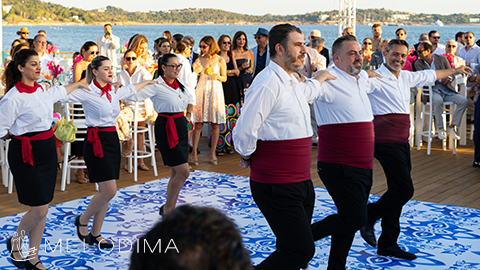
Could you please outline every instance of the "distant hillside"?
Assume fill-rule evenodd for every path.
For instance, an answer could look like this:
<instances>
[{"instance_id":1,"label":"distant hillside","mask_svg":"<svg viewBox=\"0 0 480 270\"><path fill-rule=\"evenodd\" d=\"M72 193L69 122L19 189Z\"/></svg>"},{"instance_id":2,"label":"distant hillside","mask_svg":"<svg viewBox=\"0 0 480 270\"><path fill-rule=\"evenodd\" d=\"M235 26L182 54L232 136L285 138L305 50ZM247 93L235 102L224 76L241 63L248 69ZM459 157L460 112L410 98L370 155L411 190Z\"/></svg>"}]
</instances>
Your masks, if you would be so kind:
<instances>
[{"instance_id":1,"label":"distant hillside","mask_svg":"<svg viewBox=\"0 0 480 270\"><path fill-rule=\"evenodd\" d=\"M3 8L11 6L9 12L3 12L3 19L9 24L53 24L57 23L66 24L101 24L105 22L120 24L148 23L155 24L229 24L272 24L282 22L289 22L299 24L328 24L337 22L338 11L318 11L306 14L290 15L276 15L268 14L260 16L242 14L213 9L188 9L164 11L134 12L129 12L117 7L108 6L104 9L92 10L84 10L77 8L68 8L61 5L37 0L3 0ZM471 18L480 18L480 14L453 14L449 15L427 14L418 14L380 9L357 9L357 25L372 22L415 24L428 24L440 20L447 24L469 24ZM398 15L408 15L404 17Z\"/></svg>"}]
</instances>

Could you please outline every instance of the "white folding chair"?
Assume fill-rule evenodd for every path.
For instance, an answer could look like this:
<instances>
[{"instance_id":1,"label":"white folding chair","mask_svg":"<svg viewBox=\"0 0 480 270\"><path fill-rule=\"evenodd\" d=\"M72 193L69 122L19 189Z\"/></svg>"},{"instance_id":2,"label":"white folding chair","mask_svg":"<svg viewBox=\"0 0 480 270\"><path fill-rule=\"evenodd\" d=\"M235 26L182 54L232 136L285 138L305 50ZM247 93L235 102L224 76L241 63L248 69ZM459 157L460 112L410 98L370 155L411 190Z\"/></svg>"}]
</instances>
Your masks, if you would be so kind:
<instances>
[{"instance_id":1,"label":"white folding chair","mask_svg":"<svg viewBox=\"0 0 480 270\"><path fill-rule=\"evenodd\" d=\"M87 133L84 116L83 108L79 108L72 105L81 105L79 102L74 104L63 104L63 114L67 121L73 120L75 125L77 128L76 139L75 141L79 142L83 142L85 138L79 138L78 135ZM71 143L67 142L64 145L64 159L63 163L62 172L61 191L65 191L66 184L70 184L70 178L71 173L70 169L86 169L86 165L79 165L85 161L83 160L76 159L68 161L69 156L71 152Z\"/></svg>"},{"instance_id":2,"label":"white folding chair","mask_svg":"<svg viewBox=\"0 0 480 270\"><path fill-rule=\"evenodd\" d=\"M151 165L153 168L155 176L158 176L155 155L155 142L154 138L153 125L149 122L147 118L140 116L139 107L141 104L141 102L135 102L134 117L132 123L133 126L131 134L134 141L134 146L133 150L131 154L126 156L128 159L128 172L132 174L132 160L133 162L134 181L137 182L138 163L138 159L142 159L146 158L151 157ZM142 149L138 149L138 146L137 142L138 138L138 134L143 135L144 139L144 143ZM149 141L148 145L151 151L147 151L146 146L147 144L145 140L145 133L148 133ZM146 127L138 127L138 123L143 121L147 122L146 123Z\"/></svg>"},{"instance_id":3,"label":"white folding chair","mask_svg":"<svg viewBox=\"0 0 480 270\"><path fill-rule=\"evenodd\" d=\"M430 155L431 151L431 146L432 138L437 137L436 128L432 128L434 116L433 111L433 103L432 98L433 88L434 84L424 86L422 90L423 96L429 100L424 104L422 102L421 123L419 129L419 135L417 138L417 150L421 150L422 142L423 137L427 137L427 155ZM450 115L450 122L453 116L454 108L454 102L444 102L444 110L442 116L444 122L444 126L446 126L446 115ZM456 154L456 146L457 140L453 140L453 154ZM442 142L443 150L446 151L446 138ZM428 130L424 132L424 128L425 120L428 126ZM426 108L428 105L428 109Z\"/></svg>"}]
</instances>

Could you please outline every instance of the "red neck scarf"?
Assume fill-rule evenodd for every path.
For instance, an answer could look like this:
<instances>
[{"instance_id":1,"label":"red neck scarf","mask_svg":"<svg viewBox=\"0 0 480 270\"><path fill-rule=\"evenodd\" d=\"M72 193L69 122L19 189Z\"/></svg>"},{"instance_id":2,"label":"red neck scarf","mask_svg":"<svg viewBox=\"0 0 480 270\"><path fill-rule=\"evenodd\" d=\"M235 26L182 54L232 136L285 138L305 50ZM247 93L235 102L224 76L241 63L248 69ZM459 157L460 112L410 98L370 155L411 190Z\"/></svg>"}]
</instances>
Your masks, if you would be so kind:
<instances>
[{"instance_id":1,"label":"red neck scarf","mask_svg":"<svg viewBox=\"0 0 480 270\"><path fill-rule=\"evenodd\" d=\"M42 87L41 86L36 82L34 82L34 86L30 86L25 84L20 81L18 81L15 85L15 86L20 93L28 93L30 94L36 92L37 89Z\"/></svg>"},{"instance_id":2,"label":"red neck scarf","mask_svg":"<svg viewBox=\"0 0 480 270\"><path fill-rule=\"evenodd\" d=\"M101 87L99 83L95 80L93 80L95 86L99 88L101 91L102 92L101 95L102 97L105 93L107 98L111 103L112 98L110 93L108 92L111 91L111 86L108 82L104 87Z\"/></svg>"},{"instance_id":3,"label":"red neck scarf","mask_svg":"<svg viewBox=\"0 0 480 270\"><path fill-rule=\"evenodd\" d=\"M166 78L163 75L161 76L162 78L168 86L176 90L179 88L179 85L176 79L174 81L172 84L169 83Z\"/></svg>"}]
</instances>

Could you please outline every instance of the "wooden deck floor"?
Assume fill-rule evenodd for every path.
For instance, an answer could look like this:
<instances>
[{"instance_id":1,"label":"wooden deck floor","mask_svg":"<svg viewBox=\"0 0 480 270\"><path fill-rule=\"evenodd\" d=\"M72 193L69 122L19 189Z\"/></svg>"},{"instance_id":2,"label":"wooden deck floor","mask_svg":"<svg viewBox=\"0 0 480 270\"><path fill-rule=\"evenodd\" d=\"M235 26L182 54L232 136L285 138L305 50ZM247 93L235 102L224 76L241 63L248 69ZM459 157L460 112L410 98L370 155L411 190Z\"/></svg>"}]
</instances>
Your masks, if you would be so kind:
<instances>
[{"instance_id":1,"label":"wooden deck floor","mask_svg":"<svg viewBox=\"0 0 480 270\"><path fill-rule=\"evenodd\" d=\"M415 186L415 194L413 199L418 200L480 209L480 168L471 167L473 159L473 142L468 139L468 145L457 147L457 154L453 155L451 150L442 151L438 139L433 145L432 155L427 156L425 148L419 151L413 148L411 153L413 169L412 176ZM249 176L249 169L243 169L238 166L239 160L239 154L226 155L219 158L219 166L211 165L207 154L209 150L206 139L202 138L200 145L199 166L195 166L194 169L245 176ZM95 186L91 184L80 184L73 180L74 176L72 174L72 182L64 192L60 191L61 170L59 170L55 195L52 205L96 194ZM121 170L120 178L117 182L118 188L134 185L169 176L169 169L163 165L160 153L157 152L158 177L154 177L153 170L147 172L139 171L138 183L133 181L133 174L128 174L125 170ZM3 184L0 188L0 217L7 216L27 211L28 207L18 203L16 192L9 194ZM374 165L374 182L371 193L381 195L386 191L386 183L383 171L376 159ZM324 187L316 172L316 150L313 146L311 173L313 182L317 186Z\"/></svg>"}]
</instances>

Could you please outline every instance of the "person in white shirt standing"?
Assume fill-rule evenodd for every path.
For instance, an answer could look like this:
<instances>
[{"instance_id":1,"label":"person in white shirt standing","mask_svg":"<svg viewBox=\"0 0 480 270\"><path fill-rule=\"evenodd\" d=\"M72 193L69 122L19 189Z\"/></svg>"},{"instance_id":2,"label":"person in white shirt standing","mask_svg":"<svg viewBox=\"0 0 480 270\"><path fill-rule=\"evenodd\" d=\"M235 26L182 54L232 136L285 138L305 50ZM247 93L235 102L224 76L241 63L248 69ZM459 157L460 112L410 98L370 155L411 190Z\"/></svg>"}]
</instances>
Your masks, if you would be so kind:
<instances>
[{"instance_id":1,"label":"person in white shirt standing","mask_svg":"<svg viewBox=\"0 0 480 270\"><path fill-rule=\"evenodd\" d=\"M473 33L474 32L466 32L464 38L465 36L465 42L466 40L465 46L460 49L458 56L465 60L467 66L470 66L473 70L480 62L480 47L475 44L475 37Z\"/></svg>"},{"instance_id":2,"label":"person in white shirt standing","mask_svg":"<svg viewBox=\"0 0 480 270\"><path fill-rule=\"evenodd\" d=\"M303 67L307 49L300 29L290 24L281 24L273 27L269 33L268 40L271 63L259 73L246 93L245 102L233 134L235 150L241 155L241 167L246 168L251 165L250 182L251 193L257 205L264 215L277 239L277 250L254 268L258 270L269 269L296 270L306 267L316 251L310 225L314 207L315 193L310 175L311 159L311 138L310 113L307 102L323 95L321 83L328 79L335 79L327 72L320 72L315 79L309 79L304 83L300 83L292 74Z\"/></svg>"},{"instance_id":3,"label":"person in white shirt standing","mask_svg":"<svg viewBox=\"0 0 480 270\"><path fill-rule=\"evenodd\" d=\"M377 255L390 256L413 261L417 256L410 252L402 250L397 243L400 232L400 217L403 205L409 201L413 195L414 189L413 182L411 178L411 164L409 138L410 121L409 117L410 95L410 88L422 86L458 73L468 73L472 72L467 66L453 69L431 70L412 72L402 70L406 62L409 47L407 41L396 39L392 39L387 47L386 62L376 71L382 78L370 79L371 86L368 95L371 103L374 116L375 146L374 156L380 163L386 175L388 189L377 202L368 204L368 219L365 227L361 229L361 236L371 246L376 247L377 243L374 232L374 226L377 220L382 219L382 232L378 242ZM419 53L424 48L419 46Z\"/></svg>"},{"instance_id":4,"label":"person in white shirt standing","mask_svg":"<svg viewBox=\"0 0 480 270\"><path fill-rule=\"evenodd\" d=\"M41 73L46 74L50 71L49 70L47 66L48 62L55 60L52 56L47 53L46 54L47 41L46 37L42 34L37 34L34 39L33 43L34 49L38 54L40 58L42 68ZM42 79L44 78L39 78Z\"/></svg>"},{"instance_id":5,"label":"person in white shirt standing","mask_svg":"<svg viewBox=\"0 0 480 270\"><path fill-rule=\"evenodd\" d=\"M119 37L116 36L112 34L112 25L108 23L104 25L104 35L97 38L96 43L98 45L99 55L105 56L109 58L112 62L114 66L114 67L118 67L118 63L116 53L119 48L120 48L120 44Z\"/></svg>"}]
</instances>

